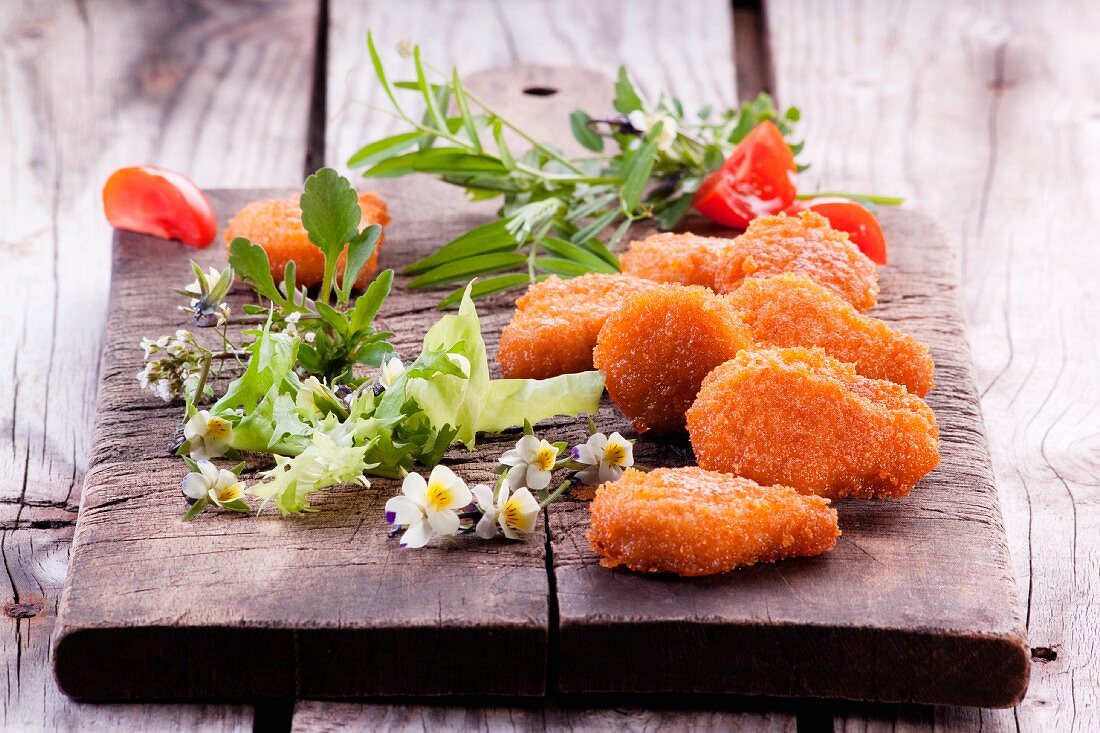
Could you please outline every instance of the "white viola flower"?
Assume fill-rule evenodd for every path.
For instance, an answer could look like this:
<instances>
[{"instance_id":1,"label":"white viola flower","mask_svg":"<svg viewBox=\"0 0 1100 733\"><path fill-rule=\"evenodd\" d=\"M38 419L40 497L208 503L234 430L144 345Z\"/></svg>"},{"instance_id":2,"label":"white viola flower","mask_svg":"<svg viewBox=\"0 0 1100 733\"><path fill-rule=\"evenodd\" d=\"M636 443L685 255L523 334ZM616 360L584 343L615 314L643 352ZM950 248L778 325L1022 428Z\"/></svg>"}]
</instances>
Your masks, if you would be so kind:
<instances>
[{"instance_id":1,"label":"white viola flower","mask_svg":"<svg viewBox=\"0 0 1100 733\"><path fill-rule=\"evenodd\" d=\"M658 123L662 124L661 132L655 139L660 150L668 150L677 137L678 127L676 120L671 115L655 114L647 115L638 109L626 116L631 126L636 130L645 134L652 130Z\"/></svg>"},{"instance_id":2,"label":"white viola flower","mask_svg":"<svg viewBox=\"0 0 1100 733\"><path fill-rule=\"evenodd\" d=\"M648 123L645 114L642 110L634 110L627 115L627 119L630 124L636 131L644 133L648 130Z\"/></svg>"},{"instance_id":3,"label":"white viola flower","mask_svg":"<svg viewBox=\"0 0 1100 733\"><path fill-rule=\"evenodd\" d=\"M609 437L601 433L592 434L586 443L573 448L571 454L574 461L589 466L577 474L577 478L587 485L594 485L619 479L626 468L634 465L632 444L621 436L617 431Z\"/></svg>"},{"instance_id":4,"label":"white viola flower","mask_svg":"<svg viewBox=\"0 0 1100 733\"><path fill-rule=\"evenodd\" d=\"M524 435L517 443L515 448L507 451L500 457L500 463L510 467L506 475L505 484L508 488L514 490L524 486L534 490L541 490L550 483L551 475L559 450L544 439L540 440L535 435Z\"/></svg>"},{"instance_id":5,"label":"white viola flower","mask_svg":"<svg viewBox=\"0 0 1100 733\"><path fill-rule=\"evenodd\" d=\"M204 461L225 455L232 431L232 426L226 419L212 415L206 410L197 411L184 425L184 436L190 446L190 458L199 461Z\"/></svg>"},{"instance_id":6,"label":"white viola flower","mask_svg":"<svg viewBox=\"0 0 1100 733\"><path fill-rule=\"evenodd\" d=\"M497 524L505 536L511 539L521 539L518 533L529 533L534 530L540 506L527 488L521 488L510 496L508 486L502 483L494 497L488 486L480 485L474 487L473 493L483 514L476 527L476 534L483 539L491 539L497 534Z\"/></svg>"},{"instance_id":7,"label":"white viola flower","mask_svg":"<svg viewBox=\"0 0 1100 733\"><path fill-rule=\"evenodd\" d=\"M457 512L471 503L473 496L466 483L445 466L437 465L432 471L426 483L419 474L410 473L403 482L401 495L393 497L387 501L385 508L387 522L407 528L400 541L402 547L418 548L426 545L434 535L452 536L459 530L460 520Z\"/></svg>"},{"instance_id":8,"label":"white viola flower","mask_svg":"<svg viewBox=\"0 0 1100 733\"><path fill-rule=\"evenodd\" d=\"M206 497L217 506L223 508L228 504L241 500L245 493L245 485L233 471L217 468L211 461L201 460L196 463L198 471L189 473L184 478L182 484L182 491L189 498L193 500L199 500Z\"/></svg>"},{"instance_id":9,"label":"white viola flower","mask_svg":"<svg viewBox=\"0 0 1100 733\"><path fill-rule=\"evenodd\" d=\"M383 363L379 370L378 380L382 387L386 389L390 389L405 371L405 365L399 357L393 356Z\"/></svg>"},{"instance_id":10,"label":"white viola flower","mask_svg":"<svg viewBox=\"0 0 1100 733\"><path fill-rule=\"evenodd\" d=\"M198 278L183 289L192 296L196 301L205 292L210 293L218 283L221 277L221 272L214 267L210 266L207 273L202 273L202 278L204 282L200 283Z\"/></svg>"}]
</instances>

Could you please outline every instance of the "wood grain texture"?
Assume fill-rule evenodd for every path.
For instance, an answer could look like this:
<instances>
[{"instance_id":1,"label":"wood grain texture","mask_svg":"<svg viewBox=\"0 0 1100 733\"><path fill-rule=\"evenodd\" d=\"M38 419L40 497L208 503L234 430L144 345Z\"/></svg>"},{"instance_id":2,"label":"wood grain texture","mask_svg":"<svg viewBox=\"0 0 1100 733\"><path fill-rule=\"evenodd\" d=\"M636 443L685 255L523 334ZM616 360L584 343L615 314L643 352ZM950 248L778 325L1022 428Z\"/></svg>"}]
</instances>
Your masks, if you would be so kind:
<instances>
[{"instance_id":1,"label":"wood grain texture","mask_svg":"<svg viewBox=\"0 0 1100 733\"><path fill-rule=\"evenodd\" d=\"M48 671L49 639L68 556L68 543L87 463L110 269L109 229L100 212L99 189L111 169L148 162L187 171L201 185L290 184L301 179L316 3L279 2L217 3L203 2L152 3L0 0L0 170L0 195L5 214L0 220L1 281L10 302L0 337L0 406L0 525L9 584L5 603L33 597L44 604L41 615L30 620L4 620L4 699L0 722L5 729L228 730L250 727L251 708L174 706L151 709L77 705L60 695Z\"/></svg>"},{"instance_id":2,"label":"wood grain texture","mask_svg":"<svg viewBox=\"0 0 1100 733\"><path fill-rule=\"evenodd\" d=\"M376 704L314 701L304 700L296 705L292 729L293 733L336 733L342 731L374 731L378 733L402 731L485 731L494 733L716 733L720 730L759 733L795 733L797 726L793 715L721 710L703 711L624 707L609 708L564 708L550 705L538 707L489 707Z\"/></svg>"},{"instance_id":3,"label":"wood grain texture","mask_svg":"<svg viewBox=\"0 0 1100 733\"><path fill-rule=\"evenodd\" d=\"M1095 63L1096 4L1066 0L1043 2L823 3L772 0L766 5L780 99L802 106L807 156L814 165L805 176L827 189L852 188L900 194L944 223L959 253L966 318L1016 576L1035 655L1029 696L1013 711L936 710L898 718L944 730L1089 730L1100 726L1100 662L1096 654L1099 556L1100 387L1095 368L1100 348L1093 307L1100 268L1100 253L1088 243L1099 222L1100 174L1088 163L1100 144L1100 88L1080 69ZM880 711L863 717L857 708L837 726L854 730L890 729L895 723ZM853 42L837 44L824 29L835 29Z\"/></svg>"},{"instance_id":4,"label":"wood grain texture","mask_svg":"<svg viewBox=\"0 0 1100 733\"><path fill-rule=\"evenodd\" d=\"M655 96L662 88L677 94L689 108L707 103L732 105L736 100L733 54L733 30L729 3L724 0L695 0L674 6L659 0L614 0L606 3L581 0L414 0L410 2L331 0L330 11L328 109L326 164L343 169L349 156L368 142L391 133L400 127L372 73L365 42L366 29L372 30L381 55L390 72L403 68L402 78L410 78L411 64L397 53L397 43L406 40L422 44L424 60L446 70L456 63L464 76L488 69L521 66L582 68L613 78L619 66L626 64L644 91ZM611 87L586 89L588 99L573 100L572 104L595 111L610 110ZM547 85L544 80L532 80L532 85ZM538 126L540 117L525 120Z\"/></svg>"}]
</instances>

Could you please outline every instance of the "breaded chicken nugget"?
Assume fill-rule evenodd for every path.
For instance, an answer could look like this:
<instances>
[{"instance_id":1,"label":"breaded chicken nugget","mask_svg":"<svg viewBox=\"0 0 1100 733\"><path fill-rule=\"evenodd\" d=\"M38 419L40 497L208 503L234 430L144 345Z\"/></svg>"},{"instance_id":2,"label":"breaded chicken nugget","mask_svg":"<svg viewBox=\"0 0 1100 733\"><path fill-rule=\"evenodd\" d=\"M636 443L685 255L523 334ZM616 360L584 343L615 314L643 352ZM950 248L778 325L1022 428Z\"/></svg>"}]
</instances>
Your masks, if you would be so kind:
<instances>
[{"instance_id":1,"label":"breaded chicken nugget","mask_svg":"<svg viewBox=\"0 0 1100 733\"><path fill-rule=\"evenodd\" d=\"M655 286L652 282L627 275L609 274L588 274L568 280L562 280L554 276L533 285L516 302L516 310L511 321L503 330L500 337L497 359L505 378L548 378L562 374L586 371L593 368L593 351L599 331L610 314L617 310L629 296Z\"/></svg>"},{"instance_id":2,"label":"breaded chicken nugget","mask_svg":"<svg viewBox=\"0 0 1100 733\"><path fill-rule=\"evenodd\" d=\"M605 374L607 392L627 417L631 418L638 433L653 430L659 432L683 430L685 412L694 400L703 379L712 369L752 344L749 330L718 295L703 287L662 284L630 297L617 312L610 316L600 331L594 355L594 365Z\"/></svg>"},{"instance_id":3,"label":"breaded chicken nugget","mask_svg":"<svg viewBox=\"0 0 1100 733\"><path fill-rule=\"evenodd\" d=\"M700 467L737 474L764 484L783 484L804 493L830 497L901 497L939 463L937 423L929 406L898 384L858 376L853 366L828 357L822 349L788 348L744 351L709 374L687 416L688 433Z\"/></svg>"},{"instance_id":4,"label":"breaded chicken nugget","mask_svg":"<svg viewBox=\"0 0 1100 733\"><path fill-rule=\"evenodd\" d=\"M787 558L818 555L834 548L839 533L836 512L825 498L802 495L784 486L763 487L748 479L692 467L643 472L628 468L619 480L602 484L591 505L591 525L587 535L591 548L601 556L601 566L612 567L623 565L635 571L674 573L684 576L700 576L726 572L737 567Z\"/></svg>"},{"instance_id":5,"label":"breaded chicken nugget","mask_svg":"<svg viewBox=\"0 0 1100 733\"><path fill-rule=\"evenodd\" d=\"M718 292L733 292L747 277L764 277L790 272L804 274L835 292L861 312L867 311L875 304L878 291L877 274L874 263L849 240L847 233L832 229L827 219L810 210L797 216L778 215L757 217L745 232L736 238L731 246L723 250L716 268L714 289Z\"/></svg>"},{"instance_id":6,"label":"breaded chicken nugget","mask_svg":"<svg viewBox=\"0 0 1100 733\"><path fill-rule=\"evenodd\" d=\"M227 246L237 237L244 237L263 248L267 254L272 276L277 283L282 280L287 263L293 260L296 265L296 284L312 287L321 285L324 274L324 254L309 239L301 220L301 209L297 198L259 200L249 203L230 220L224 233L224 240ZM386 203L374 193L360 193L358 197L361 211L361 228L376 222L384 227L390 222ZM377 270L378 257L384 238L383 233L373 254L361 270L356 282L356 288L365 287ZM338 260L338 272L343 275L346 251Z\"/></svg>"},{"instance_id":7,"label":"breaded chicken nugget","mask_svg":"<svg viewBox=\"0 0 1100 733\"><path fill-rule=\"evenodd\" d=\"M900 384L917 396L924 397L933 387L934 365L927 346L914 338L898 332L879 320L862 314L833 292L804 275L789 273L767 278L748 278L738 289L723 297L751 330L754 340L758 345L780 347L821 347L833 358L855 364L857 373L872 379L882 379Z\"/></svg>"},{"instance_id":8,"label":"breaded chicken nugget","mask_svg":"<svg viewBox=\"0 0 1100 733\"><path fill-rule=\"evenodd\" d=\"M678 283L685 285L700 285L714 290L718 263L722 251L733 244L733 239L703 237L689 233L658 233L641 240L631 241L628 251L619 259L623 272L654 281Z\"/></svg>"}]
</instances>

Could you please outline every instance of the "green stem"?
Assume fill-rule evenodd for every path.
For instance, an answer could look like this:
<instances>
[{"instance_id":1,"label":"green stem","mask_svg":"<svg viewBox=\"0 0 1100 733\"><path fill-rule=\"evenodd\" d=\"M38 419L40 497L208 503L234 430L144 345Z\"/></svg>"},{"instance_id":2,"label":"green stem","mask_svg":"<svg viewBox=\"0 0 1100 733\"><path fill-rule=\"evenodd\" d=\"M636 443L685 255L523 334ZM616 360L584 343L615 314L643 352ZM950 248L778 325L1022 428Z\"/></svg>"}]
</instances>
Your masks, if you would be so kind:
<instances>
[{"instance_id":1,"label":"green stem","mask_svg":"<svg viewBox=\"0 0 1100 733\"><path fill-rule=\"evenodd\" d=\"M335 258L326 259L325 268L322 284L318 296L318 301L328 305L337 264Z\"/></svg>"},{"instance_id":2,"label":"green stem","mask_svg":"<svg viewBox=\"0 0 1100 733\"><path fill-rule=\"evenodd\" d=\"M880 205L898 206L902 205L904 201L904 197L886 196L869 194L842 192L830 192L820 192L800 194L796 195L798 200L806 200L821 197L838 197L863 200L872 203Z\"/></svg>"},{"instance_id":3,"label":"green stem","mask_svg":"<svg viewBox=\"0 0 1100 733\"><path fill-rule=\"evenodd\" d=\"M539 503L539 508L544 509L549 504L558 498L570 485L570 481L565 481L552 493L547 496Z\"/></svg>"}]
</instances>

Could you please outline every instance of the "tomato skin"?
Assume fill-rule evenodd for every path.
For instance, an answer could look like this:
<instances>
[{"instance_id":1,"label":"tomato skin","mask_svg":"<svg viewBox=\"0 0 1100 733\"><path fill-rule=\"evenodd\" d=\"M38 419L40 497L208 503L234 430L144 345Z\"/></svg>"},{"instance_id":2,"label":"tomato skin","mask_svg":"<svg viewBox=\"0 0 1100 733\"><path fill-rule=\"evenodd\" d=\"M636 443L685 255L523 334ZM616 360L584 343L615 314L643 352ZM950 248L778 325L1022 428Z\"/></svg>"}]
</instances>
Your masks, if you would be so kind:
<instances>
[{"instance_id":1,"label":"tomato skin","mask_svg":"<svg viewBox=\"0 0 1100 733\"><path fill-rule=\"evenodd\" d=\"M215 239L217 223L213 208L203 191L182 174L152 166L119 168L107 179L102 192L104 211L107 219L115 228L128 230L168 239L175 239L190 247L203 248Z\"/></svg>"},{"instance_id":2,"label":"tomato skin","mask_svg":"<svg viewBox=\"0 0 1100 733\"><path fill-rule=\"evenodd\" d=\"M796 194L794 175L797 169L793 155L782 134L772 121L766 120L757 125L737 146L720 168L708 176L694 196L693 207L710 220L726 226L744 228L757 216L776 213L787 208L794 202Z\"/></svg>"},{"instance_id":3,"label":"tomato skin","mask_svg":"<svg viewBox=\"0 0 1100 733\"><path fill-rule=\"evenodd\" d=\"M791 209L795 212L812 210L827 218L833 228L848 233L852 242L876 264L885 265L888 260L886 243L883 231L877 219L871 211L856 201L840 197L819 197L799 202Z\"/></svg>"}]
</instances>

